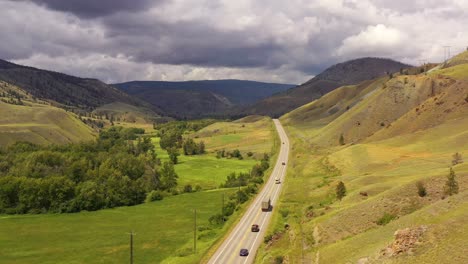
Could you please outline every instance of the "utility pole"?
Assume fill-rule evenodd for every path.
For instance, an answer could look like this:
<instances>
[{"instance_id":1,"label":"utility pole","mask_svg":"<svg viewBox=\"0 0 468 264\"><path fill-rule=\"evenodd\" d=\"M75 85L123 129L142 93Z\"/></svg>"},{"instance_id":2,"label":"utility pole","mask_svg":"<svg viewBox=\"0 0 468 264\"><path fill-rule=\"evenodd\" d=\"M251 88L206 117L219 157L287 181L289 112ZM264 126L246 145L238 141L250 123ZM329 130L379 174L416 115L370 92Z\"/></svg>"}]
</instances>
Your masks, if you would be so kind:
<instances>
[{"instance_id":1,"label":"utility pole","mask_svg":"<svg viewBox=\"0 0 468 264\"><path fill-rule=\"evenodd\" d=\"M222 196L222 203L221 212L223 223L225 219L224 216L224 195L225 195L223 191Z\"/></svg>"},{"instance_id":2,"label":"utility pole","mask_svg":"<svg viewBox=\"0 0 468 264\"><path fill-rule=\"evenodd\" d=\"M451 46L443 46L444 48L444 62L448 62L447 61L450 57L450 50Z\"/></svg>"},{"instance_id":3,"label":"utility pole","mask_svg":"<svg viewBox=\"0 0 468 264\"><path fill-rule=\"evenodd\" d=\"M132 232L134 231L132 231L128 234L130 234L130 264L133 264L133 236L136 234Z\"/></svg>"},{"instance_id":4,"label":"utility pole","mask_svg":"<svg viewBox=\"0 0 468 264\"><path fill-rule=\"evenodd\" d=\"M196 253L196 230L197 226L196 221L197 211L198 210L194 209L194 253Z\"/></svg>"}]
</instances>

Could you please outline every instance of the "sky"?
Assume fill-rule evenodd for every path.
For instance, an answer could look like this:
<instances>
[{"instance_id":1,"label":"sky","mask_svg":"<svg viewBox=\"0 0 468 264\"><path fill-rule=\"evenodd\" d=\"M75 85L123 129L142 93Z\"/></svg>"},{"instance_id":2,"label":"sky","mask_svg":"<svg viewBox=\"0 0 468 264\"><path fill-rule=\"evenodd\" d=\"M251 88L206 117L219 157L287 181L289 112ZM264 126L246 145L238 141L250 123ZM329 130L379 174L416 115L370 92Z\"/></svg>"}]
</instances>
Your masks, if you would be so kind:
<instances>
[{"instance_id":1,"label":"sky","mask_svg":"<svg viewBox=\"0 0 468 264\"><path fill-rule=\"evenodd\" d=\"M451 56L467 49L468 43L468 0L239 0L0 0L0 58L25 65L62 72L81 77L97 78L108 83L142 80L178 81L212 79L239 79L299 84L304 82L333 64L360 57L384 57L419 66L423 62L439 62L444 60L447 50L444 46L450 46Z\"/></svg>"}]
</instances>

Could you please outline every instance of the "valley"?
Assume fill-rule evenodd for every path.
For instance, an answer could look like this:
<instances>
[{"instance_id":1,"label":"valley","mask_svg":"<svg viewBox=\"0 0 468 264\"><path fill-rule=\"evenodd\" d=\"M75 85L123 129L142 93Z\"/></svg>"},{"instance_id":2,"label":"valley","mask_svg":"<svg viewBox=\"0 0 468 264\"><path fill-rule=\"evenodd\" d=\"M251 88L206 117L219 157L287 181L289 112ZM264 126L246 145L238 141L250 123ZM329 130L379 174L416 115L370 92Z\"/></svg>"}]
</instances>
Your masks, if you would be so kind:
<instances>
[{"instance_id":1,"label":"valley","mask_svg":"<svg viewBox=\"0 0 468 264\"><path fill-rule=\"evenodd\" d=\"M240 152L246 157L241 160L236 158L217 158L214 149L233 151L237 145L243 144L245 140L256 140L263 144L254 151L262 151L262 155L257 152L255 156L259 157L266 153L275 153L273 125L271 119L263 118L259 120L240 120L235 123L236 130L233 132L231 122L215 123L204 129L211 130L211 126L221 130L216 136L227 137L235 133L246 134L254 129L261 136L257 139L253 134L249 139L241 138L232 139L226 144L207 145L208 154L188 156L182 154L178 162L174 167L178 176L177 193L164 194L164 199L133 206L65 214L11 215L0 215L1 228L0 255L5 263L32 263L38 261L42 263L101 262L127 263L129 251L129 232L135 232L134 243L134 262L169 263L197 263L208 250L230 227L241 216L245 209L245 205L235 205L236 210L231 212L231 216L226 216L226 223L222 224L209 222L209 218L222 212L223 198L227 204L232 196L236 197L238 188L219 188L230 173L246 173L258 162L253 155L248 158L246 148ZM155 137L151 139L156 146L156 155L163 162L169 162L168 154L159 147L159 138ZM194 209L197 209L197 252L193 253L193 225ZM13 233L8 230L23 230ZM190 184L190 190L185 189ZM206 135L203 139L211 138ZM247 187L241 187L243 191Z\"/></svg>"},{"instance_id":2,"label":"valley","mask_svg":"<svg viewBox=\"0 0 468 264\"><path fill-rule=\"evenodd\" d=\"M299 86L284 84L231 80L175 82L138 81L109 85L96 79L82 78L20 65L0 60L0 259L6 263L127 263L132 253L134 263L315 263L468 263L465 246L468 239L467 191L468 187L468 50L440 63L429 63L416 67L388 59L366 57L335 64ZM271 197L272 211L262 212L262 198ZM129 243L129 232L134 232L132 252ZM260 222L258 233L249 228Z\"/></svg>"}]
</instances>

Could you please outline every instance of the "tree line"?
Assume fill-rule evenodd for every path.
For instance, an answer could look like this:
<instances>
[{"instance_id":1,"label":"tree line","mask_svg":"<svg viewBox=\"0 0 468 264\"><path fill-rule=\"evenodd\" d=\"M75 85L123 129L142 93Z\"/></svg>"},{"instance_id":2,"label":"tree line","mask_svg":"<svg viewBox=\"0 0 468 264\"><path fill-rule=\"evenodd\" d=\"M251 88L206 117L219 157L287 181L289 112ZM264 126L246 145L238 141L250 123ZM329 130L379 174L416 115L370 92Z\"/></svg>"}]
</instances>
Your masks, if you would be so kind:
<instances>
[{"instance_id":1,"label":"tree line","mask_svg":"<svg viewBox=\"0 0 468 264\"><path fill-rule=\"evenodd\" d=\"M169 162L161 163L154 150L155 146L151 143L151 139L143 136L144 130L135 128L112 127L100 132L98 139L94 142L79 143L60 146L40 146L25 142L17 142L7 148L0 149L0 213L19 213L78 212L82 210L91 211L106 208L135 205L143 202L151 192L168 193L176 188L178 177L174 170L173 164Z\"/></svg>"}]
</instances>

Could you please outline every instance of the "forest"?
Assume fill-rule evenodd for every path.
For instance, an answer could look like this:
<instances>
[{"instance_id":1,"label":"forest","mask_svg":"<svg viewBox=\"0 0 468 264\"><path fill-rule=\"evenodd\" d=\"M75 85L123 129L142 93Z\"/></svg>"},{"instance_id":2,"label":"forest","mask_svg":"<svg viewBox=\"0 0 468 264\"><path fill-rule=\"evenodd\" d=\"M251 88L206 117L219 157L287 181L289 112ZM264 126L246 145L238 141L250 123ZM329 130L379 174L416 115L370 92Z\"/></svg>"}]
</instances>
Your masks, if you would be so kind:
<instances>
[{"instance_id":1,"label":"forest","mask_svg":"<svg viewBox=\"0 0 468 264\"><path fill-rule=\"evenodd\" d=\"M40 146L25 142L18 142L6 148L0 150L0 213L17 214L25 213L68 212L91 211L106 208L135 205L144 202L148 194L154 197L156 192L169 192L177 186L177 176L171 163L161 163L155 153L151 138L143 136L145 130L133 128L112 127L100 132L98 139L94 142L90 142L60 146Z\"/></svg>"}]
</instances>

